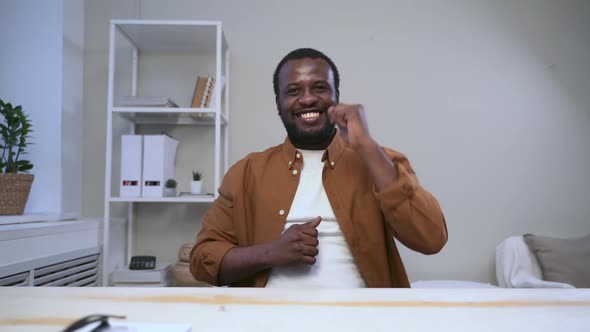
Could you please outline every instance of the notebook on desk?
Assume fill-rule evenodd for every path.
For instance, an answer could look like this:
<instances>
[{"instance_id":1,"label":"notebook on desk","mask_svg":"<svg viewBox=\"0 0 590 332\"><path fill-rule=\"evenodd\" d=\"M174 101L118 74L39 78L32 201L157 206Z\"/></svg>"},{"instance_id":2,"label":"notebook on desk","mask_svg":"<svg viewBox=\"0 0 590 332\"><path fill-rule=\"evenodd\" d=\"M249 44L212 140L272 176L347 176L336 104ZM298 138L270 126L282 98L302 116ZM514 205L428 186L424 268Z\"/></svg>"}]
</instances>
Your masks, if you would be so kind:
<instances>
[{"instance_id":1,"label":"notebook on desk","mask_svg":"<svg viewBox=\"0 0 590 332\"><path fill-rule=\"evenodd\" d=\"M193 330L189 324L155 323L149 323L127 322L109 322L110 326L109 328L99 330L102 332L190 332ZM97 328L100 322L96 322L88 325L75 331L79 332L90 332Z\"/></svg>"}]
</instances>

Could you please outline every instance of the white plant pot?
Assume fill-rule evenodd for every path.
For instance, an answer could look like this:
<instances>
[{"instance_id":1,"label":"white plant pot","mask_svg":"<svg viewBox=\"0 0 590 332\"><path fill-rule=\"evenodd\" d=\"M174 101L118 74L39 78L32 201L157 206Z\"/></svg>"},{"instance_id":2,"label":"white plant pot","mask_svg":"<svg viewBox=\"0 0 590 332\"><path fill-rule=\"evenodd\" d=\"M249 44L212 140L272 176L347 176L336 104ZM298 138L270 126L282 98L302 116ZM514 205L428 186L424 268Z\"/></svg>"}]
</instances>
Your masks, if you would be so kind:
<instances>
[{"instance_id":1,"label":"white plant pot","mask_svg":"<svg viewBox=\"0 0 590 332\"><path fill-rule=\"evenodd\" d=\"M202 192L202 181L191 181L190 184L190 192L193 194L201 194Z\"/></svg>"},{"instance_id":2,"label":"white plant pot","mask_svg":"<svg viewBox=\"0 0 590 332\"><path fill-rule=\"evenodd\" d=\"M164 188L164 197L176 197L177 195L177 193L176 188Z\"/></svg>"}]
</instances>

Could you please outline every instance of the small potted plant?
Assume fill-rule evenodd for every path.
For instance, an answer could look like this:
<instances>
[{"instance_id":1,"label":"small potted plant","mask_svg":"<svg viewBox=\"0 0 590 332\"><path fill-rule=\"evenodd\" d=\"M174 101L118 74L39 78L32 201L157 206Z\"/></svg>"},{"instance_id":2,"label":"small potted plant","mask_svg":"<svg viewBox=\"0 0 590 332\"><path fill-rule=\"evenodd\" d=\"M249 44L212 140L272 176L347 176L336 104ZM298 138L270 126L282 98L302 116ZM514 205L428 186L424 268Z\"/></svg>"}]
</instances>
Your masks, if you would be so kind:
<instances>
[{"instance_id":1,"label":"small potted plant","mask_svg":"<svg viewBox=\"0 0 590 332\"><path fill-rule=\"evenodd\" d=\"M169 178L165 183L164 193L164 197L175 197L177 196L177 192L176 190L177 186L177 182L175 179Z\"/></svg>"},{"instance_id":2,"label":"small potted plant","mask_svg":"<svg viewBox=\"0 0 590 332\"><path fill-rule=\"evenodd\" d=\"M201 182L202 177L202 173L197 171L193 171L192 174L192 179L193 179L190 183L190 190L191 194L201 194L202 190L202 180Z\"/></svg>"},{"instance_id":3,"label":"small potted plant","mask_svg":"<svg viewBox=\"0 0 590 332\"><path fill-rule=\"evenodd\" d=\"M33 168L33 164L29 161L22 158L27 153L26 148L31 144L29 140L32 127L29 116L25 114L21 106L14 107L9 103L5 103L0 98L0 211L0 215L22 215L24 211L34 177L32 174L24 174Z\"/></svg>"}]
</instances>

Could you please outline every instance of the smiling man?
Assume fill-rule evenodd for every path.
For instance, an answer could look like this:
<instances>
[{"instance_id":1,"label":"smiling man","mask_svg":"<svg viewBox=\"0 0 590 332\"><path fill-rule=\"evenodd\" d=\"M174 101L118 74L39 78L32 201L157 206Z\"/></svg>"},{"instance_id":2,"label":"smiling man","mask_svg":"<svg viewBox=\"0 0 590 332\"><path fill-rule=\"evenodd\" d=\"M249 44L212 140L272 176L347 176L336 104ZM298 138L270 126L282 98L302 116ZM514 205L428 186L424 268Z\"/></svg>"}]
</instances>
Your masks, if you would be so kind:
<instances>
[{"instance_id":1,"label":"smiling man","mask_svg":"<svg viewBox=\"0 0 590 332\"><path fill-rule=\"evenodd\" d=\"M273 77L277 109L288 135L284 143L259 153L252 153L234 165L227 173L219 190L219 197L204 216L203 225L191 254L191 272L197 279L216 285L299 288L410 287L409 281L394 241L394 237L411 249L427 254L434 254L441 250L447 240L446 224L439 205L434 197L421 186L407 158L399 152L381 146L370 136L363 106L339 103L339 72L331 59L317 50L305 48L292 51L279 62Z\"/></svg>"}]
</instances>

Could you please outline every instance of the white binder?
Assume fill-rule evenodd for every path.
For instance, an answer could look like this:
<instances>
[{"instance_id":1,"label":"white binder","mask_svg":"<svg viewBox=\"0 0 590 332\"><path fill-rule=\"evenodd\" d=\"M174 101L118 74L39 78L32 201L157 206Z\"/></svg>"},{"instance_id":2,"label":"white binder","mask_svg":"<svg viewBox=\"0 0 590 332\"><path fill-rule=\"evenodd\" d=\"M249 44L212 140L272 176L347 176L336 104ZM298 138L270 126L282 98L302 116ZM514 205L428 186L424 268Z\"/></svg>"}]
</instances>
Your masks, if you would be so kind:
<instances>
[{"instance_id":1,"label":"white binder","mask_svg":"<svg viewBox=\"0 0 590 332\"><path fill-rule=\"evenodd\" d=\"M121 164L120 197L141 197L142 169L142 158L143 148L142 143L143 139L142 135L121 135Z\"/></svg>"},{"instance_id":2,"label":"white binder","mask_svg":"<svg viewBox=\"0 0 590 332\"><path fill-rule=\"evenodd\" d=\"M163 197L164 183L169 179L175 177L175 162L176 152L178 145L177 141L166 135L144 135L143 154L143 170L142 197Z\"/></svg>"}]
</instances>

